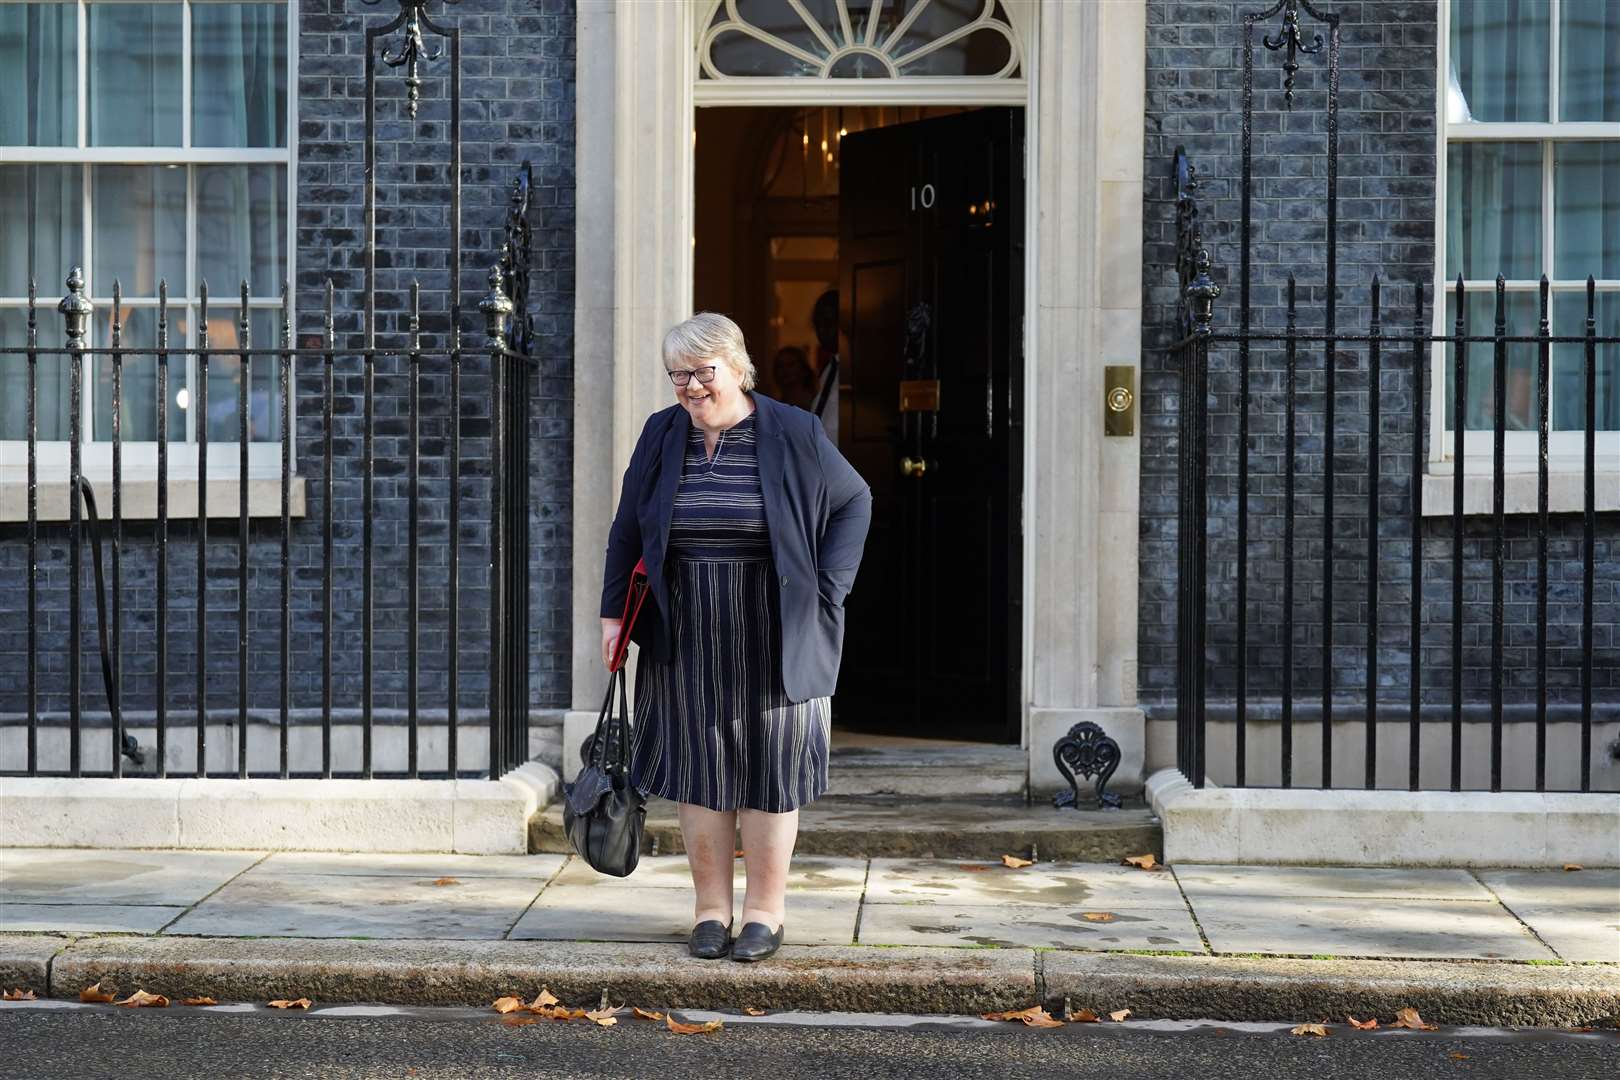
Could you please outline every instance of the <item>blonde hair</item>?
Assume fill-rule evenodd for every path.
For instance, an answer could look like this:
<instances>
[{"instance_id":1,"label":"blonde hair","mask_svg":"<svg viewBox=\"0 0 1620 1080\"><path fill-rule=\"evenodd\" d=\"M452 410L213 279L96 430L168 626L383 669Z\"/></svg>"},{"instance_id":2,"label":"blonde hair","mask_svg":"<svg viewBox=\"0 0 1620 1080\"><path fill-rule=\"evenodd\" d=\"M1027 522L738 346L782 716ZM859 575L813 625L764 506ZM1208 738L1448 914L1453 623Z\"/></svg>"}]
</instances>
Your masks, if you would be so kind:
<instances>
[{"instance_id":1,"label":"blonde hair","mask_svg":"<svg viewBox=\"0 0 1620 1080\"><path fill-rule=\"evenodd\" d=\"M734 321L724 315L711 312L699 312L671 328L664 337L662 346L663 362L667 371L679 360L700 361L721 360L737 374L742 391L752 390L756 382L756 370L747 352L742 331Z\"/></svg>"}]
</instances>

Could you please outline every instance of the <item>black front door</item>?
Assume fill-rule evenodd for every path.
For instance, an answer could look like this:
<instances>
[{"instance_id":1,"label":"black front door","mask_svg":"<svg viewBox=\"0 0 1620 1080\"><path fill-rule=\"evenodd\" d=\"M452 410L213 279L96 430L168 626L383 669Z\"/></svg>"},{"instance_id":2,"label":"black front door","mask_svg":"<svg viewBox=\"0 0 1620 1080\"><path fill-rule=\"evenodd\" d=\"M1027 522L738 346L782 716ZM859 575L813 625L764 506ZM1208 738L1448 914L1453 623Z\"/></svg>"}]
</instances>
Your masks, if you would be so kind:
<instances>
[{"instance_id":1,"label":"black front door","mask_svg":"<svg viewBox=\"0 0 1620 1080\"><path fill-rule=\"evenodd\" d=\"M836 720L847 728L1011 742L1018 741L1021 606L1022 352L1022 111L998 107L852 134L843 139L840 179L840 305L850 391L839 443L871 486L874 497L872 528L857 586L849 598Z\"/></svg>"}]
</instances>

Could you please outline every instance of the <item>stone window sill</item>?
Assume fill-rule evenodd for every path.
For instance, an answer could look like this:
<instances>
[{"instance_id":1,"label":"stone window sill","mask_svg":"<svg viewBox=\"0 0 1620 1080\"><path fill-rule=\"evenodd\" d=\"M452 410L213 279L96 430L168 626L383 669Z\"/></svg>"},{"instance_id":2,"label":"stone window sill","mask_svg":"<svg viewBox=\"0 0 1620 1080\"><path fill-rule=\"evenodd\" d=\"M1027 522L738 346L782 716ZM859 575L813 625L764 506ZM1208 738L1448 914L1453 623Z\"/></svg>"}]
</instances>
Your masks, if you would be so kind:
<instances>
[{"instance_id":1,"label":"stone window sill","mask_svg":"<svg viewBox=\"0 0 1620 1080\"><path fill-rule=\"evenodd\" d=\"M125 474L122 484L122 516L125 521L156 520L158 484L154 475ZM257 477L248 476L248 513L251 518L279 518L281 513L281 492L280 475ZM42 522L68 522L70 510L67 479L54 474L38 483L38 519ZM207 517L211 519L236 519L240 512L237 480L234 476L207 481ZM9 474L0 479L0 524L27 522L27 480L14 478ZM170 478L168 485L168 517L174 521L197 518L198 484L194 478ZM104 522L112 516L111 477L87 474L96 496L98 512ZM301 518L306 514L305 478L293 475L290 484L290 517Z\"/></svg>"},{"instance_id":2,"label":"stone window sill","mask_svg":"<svg viewBox=\"0 0 1620 1080\"><path fill-rule=\"evenodd\" d=\"M1549 470L1548 483L1548 507L1550 513L1582 513L1585 507L1585 474L1581 469L1573 470ZM1539 477L1536 469L1504 471L1504 506L1506 514L1537 514ZM1425 517L1451 517L1454 509L1454 478L1448 462L1442 471L1435 470L1423 475L1422 512ZM1490 515L1494 513L1494 477L1489 473L1467 472L1464 476L1463 516ZM1596 513L1620 511L1620 471L1606 470L1600 467L1594 474L1594 502Z\"/></svg>"}]
</instances>

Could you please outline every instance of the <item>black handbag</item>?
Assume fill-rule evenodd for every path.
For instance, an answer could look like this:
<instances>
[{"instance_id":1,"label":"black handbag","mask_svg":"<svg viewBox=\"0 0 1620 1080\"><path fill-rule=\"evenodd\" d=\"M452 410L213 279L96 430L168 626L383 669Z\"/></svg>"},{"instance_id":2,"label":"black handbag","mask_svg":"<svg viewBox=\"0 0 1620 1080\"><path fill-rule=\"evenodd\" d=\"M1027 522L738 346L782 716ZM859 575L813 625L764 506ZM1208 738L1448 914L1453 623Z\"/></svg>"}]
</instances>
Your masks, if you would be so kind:
<instances>
[{"instance_id":1,"label":"black handbag","mask_svg":"<svg viewBox=\"0 0 1620 1080\"><path fill-rule=\"evenodd\" d=\"M647 584L642 565L638 563L626 601L619 642L610 669L610 681L596 727L588 743L586 762L572 783L564 786L563 813L564 830L574 851L599 873L627 878L638 864L645 819L645 797L632 783L628 750L632 733L627 697L624 664L633 623L646 596ZM614 710L615 692L619 703Z\"/></svg>"}]
</instances>

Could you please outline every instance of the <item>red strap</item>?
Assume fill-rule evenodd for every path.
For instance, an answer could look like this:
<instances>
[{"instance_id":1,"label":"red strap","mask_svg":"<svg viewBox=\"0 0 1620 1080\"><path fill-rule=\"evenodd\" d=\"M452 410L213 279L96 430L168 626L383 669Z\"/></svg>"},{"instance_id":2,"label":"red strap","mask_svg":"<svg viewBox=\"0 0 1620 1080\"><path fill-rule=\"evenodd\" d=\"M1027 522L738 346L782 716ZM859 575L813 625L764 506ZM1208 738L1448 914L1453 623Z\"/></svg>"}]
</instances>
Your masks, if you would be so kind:
<instances>
[{"instance_id":1,"label":"red strap","mask_svg":"<svg viewBox=\"0 0 1620 1080\"><path fill-rule=\"evenodd\" d=\"M639 560L633 571L623 613L621 619L621 630L609 671L616 671L621 668L627 656L633 626L649 590L647 573L644 560Z\"/></svg>"}]
</instances>

